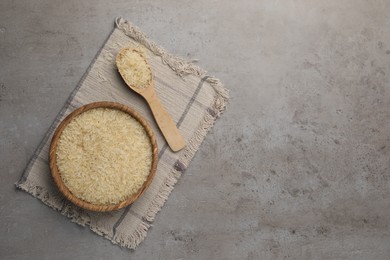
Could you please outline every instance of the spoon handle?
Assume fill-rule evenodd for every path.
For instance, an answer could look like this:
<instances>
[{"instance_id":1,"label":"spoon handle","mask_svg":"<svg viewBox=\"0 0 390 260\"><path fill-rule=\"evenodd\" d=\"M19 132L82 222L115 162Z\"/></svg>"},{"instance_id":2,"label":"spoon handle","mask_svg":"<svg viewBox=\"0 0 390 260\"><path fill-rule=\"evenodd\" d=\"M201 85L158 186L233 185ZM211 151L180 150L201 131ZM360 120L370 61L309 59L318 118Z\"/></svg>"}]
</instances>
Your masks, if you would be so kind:
<instances>
[{"instance_id":1,"label":"spoon handle","mask_svg":"<svg viewBox=\"0 0 390 260\"><path fill-rule=\"evenodd\" d=\"M153 91L148 95L144 95L144 97L148 103L156 121L160 129L172 151L176 152L184 148L186 145L185 141L179 130L176 126L174 122L171 117L160 102L155 92Z\"/></svg>"}]
</instances>

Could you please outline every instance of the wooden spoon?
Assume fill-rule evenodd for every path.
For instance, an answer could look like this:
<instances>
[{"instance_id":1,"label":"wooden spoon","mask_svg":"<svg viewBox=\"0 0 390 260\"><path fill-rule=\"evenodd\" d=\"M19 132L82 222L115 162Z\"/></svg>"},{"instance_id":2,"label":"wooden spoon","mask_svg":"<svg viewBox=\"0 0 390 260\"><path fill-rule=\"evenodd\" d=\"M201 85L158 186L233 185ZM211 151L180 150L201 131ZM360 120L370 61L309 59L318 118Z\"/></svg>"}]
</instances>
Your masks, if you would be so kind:
<instances>
[{"instance_id":1,"label":"wooden spoon","mask_svg":"<svg viewBox=\"0 0 390 260\"><path fill-rule=\"evenodd\" d=\"M144 55L140 50L129 47L127 47L120 50L116 57L116 62L119 72L129 88L141 95L147 102L161 131L172 151L176 152L184 148L186 144L184 139L171 117L161 104L154 89L153 75Z\"/></svg>"}]
</instances>

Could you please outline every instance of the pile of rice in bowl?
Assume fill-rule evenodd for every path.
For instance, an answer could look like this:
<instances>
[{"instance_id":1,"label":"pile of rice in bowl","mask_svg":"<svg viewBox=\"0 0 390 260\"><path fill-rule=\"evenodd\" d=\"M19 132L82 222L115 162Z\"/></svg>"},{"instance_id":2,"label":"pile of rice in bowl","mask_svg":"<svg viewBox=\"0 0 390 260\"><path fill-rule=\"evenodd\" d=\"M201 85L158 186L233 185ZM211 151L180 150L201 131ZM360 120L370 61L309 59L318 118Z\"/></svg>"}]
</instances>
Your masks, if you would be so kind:
<instances>
[{"instance_id":1,"label":"pile of rice in bowl","mask_svg":"<svg viewBox=\"0 0 390 260\"><path fill-rule=\"evenodd\" d=\"M137 193L147 179L151 170L153 158L152 145L146 130L140 122L127 113L113 108L93 108L75 116L63 130L57 143L56 156L57 166L64 184L74 196L89 203L99 205L116 204L125 200Z\"/></svg>"}]
</instances>

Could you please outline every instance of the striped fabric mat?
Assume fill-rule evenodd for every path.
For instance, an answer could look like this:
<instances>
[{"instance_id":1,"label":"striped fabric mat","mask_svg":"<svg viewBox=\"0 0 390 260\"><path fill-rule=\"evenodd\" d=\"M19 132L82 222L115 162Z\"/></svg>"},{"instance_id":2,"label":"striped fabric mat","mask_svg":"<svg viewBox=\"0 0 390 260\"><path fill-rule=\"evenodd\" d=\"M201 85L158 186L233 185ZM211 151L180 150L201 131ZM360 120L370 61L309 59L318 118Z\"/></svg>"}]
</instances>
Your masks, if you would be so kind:
<instances>
[{"instance_id":1,"label":"striped fabric mat","mask_svg":"<svg viewBox=\"0 0 390 260\"><path fill-rule=\"evenodd\" d=\"M188 166L208 131L224 109L228 99L228 93L218 79L207 75L205 71L189 62L170 54L147 38L138 28L121 18L117 18L115 28L100 51L56 118L34 155L16 186L32 195L78 224L85 226L89 226L91 230L117 244L133 249L142 242L157 213L164 204L178 179ZM140 199L126 208L117 211L105 213L90 212L77 207L62 197L55 186L51 176L48 162L49 156L49 147L52 135L61 120L73 110L83 105L97 101L112 101L121 103L137 110L149 123L156 135L159 151L159 163L155 178L149 188ZM145 101L138 95L126 86L117 71L115 64L115 55L121 48L129 45L144 48L147 54L148 60L154 74L156 92L162 103L174 120L187 142L187 147L178 153L173 153L167 145L157 126Z\"/></svg>"}]
</instances>

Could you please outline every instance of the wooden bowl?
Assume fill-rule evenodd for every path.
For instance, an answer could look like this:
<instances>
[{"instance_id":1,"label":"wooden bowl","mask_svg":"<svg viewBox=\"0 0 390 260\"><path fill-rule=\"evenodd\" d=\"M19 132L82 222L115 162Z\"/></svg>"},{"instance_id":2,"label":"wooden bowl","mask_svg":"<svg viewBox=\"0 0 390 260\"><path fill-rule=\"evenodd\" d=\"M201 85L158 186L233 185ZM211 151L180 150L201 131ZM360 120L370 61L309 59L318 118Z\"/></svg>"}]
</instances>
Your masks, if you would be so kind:
<instances>
[{"instance_id":1,"label":"wooden bowl","mask_svg":"<svg viewBox=\"0 0 390 260\"><path fill-rule=\"evenodd\" d=\"M118 210L131 204L142 195L149 186L153 179L157 168L158 156L158 149L156 139L152 130L144 118L132 109L122 104L111 102L95 102L83 106L75 110L64 119L57 128L52 138L50 148L50 165L51 173L57 186L62 194L69 200L76 205L80 207L88 210L102 212L107 211ZM72 194L63 181L56 162L57 158L56 154L59 138L65 128L73 118L82 113L93 108L107 108L120 110L128 114L138 121L144 128L151 142L152 148L152 164L150 172L147 179L137 193L133 194L132 196L125 200L116 204L93 204L80 199Z\"/></svg>"}]
</instances>

